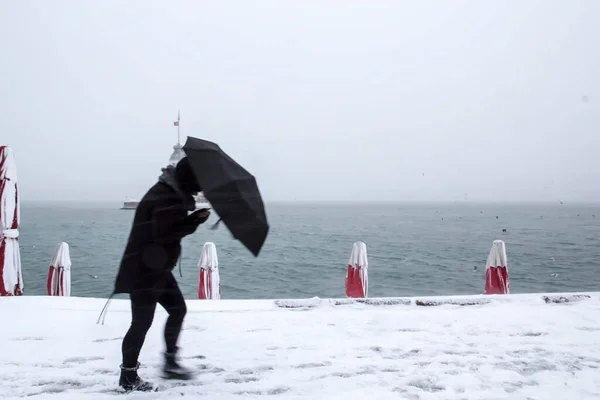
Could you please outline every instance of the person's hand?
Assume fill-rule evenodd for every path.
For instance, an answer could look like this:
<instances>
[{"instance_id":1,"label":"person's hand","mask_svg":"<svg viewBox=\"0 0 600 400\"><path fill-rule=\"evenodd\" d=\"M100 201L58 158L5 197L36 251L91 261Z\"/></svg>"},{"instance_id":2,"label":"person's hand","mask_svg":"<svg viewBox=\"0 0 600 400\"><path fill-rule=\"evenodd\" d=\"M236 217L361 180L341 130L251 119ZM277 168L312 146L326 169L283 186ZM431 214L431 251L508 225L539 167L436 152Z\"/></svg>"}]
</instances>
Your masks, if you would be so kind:
<instances>
[{"instance_id":1,"label":"person's hand","mask_svg":"<svg viewBox=\"0 0 600 400\"><path fill-rule=\"evenodd\" d=\"M198 218L200 224L204 223L209 217L210 215L210 210L208 209L202 209L194 212L195 217Z\"/></svg>"}]
</instances>

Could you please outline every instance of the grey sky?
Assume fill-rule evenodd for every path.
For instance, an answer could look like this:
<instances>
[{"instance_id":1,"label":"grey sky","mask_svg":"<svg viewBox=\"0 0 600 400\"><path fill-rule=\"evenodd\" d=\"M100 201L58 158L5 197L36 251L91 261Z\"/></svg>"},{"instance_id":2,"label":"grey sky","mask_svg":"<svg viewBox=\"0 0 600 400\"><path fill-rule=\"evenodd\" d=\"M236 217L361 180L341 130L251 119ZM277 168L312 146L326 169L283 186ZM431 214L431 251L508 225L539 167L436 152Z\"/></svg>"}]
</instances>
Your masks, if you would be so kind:
<instances>
[{"instance_id":1,"label":"grey sky","mask_svg":"<svg viewBox=\"0 0 600 400\"><path fill-rule=\"evenodd\" d=\"M266 200L461 200L532 200L600 200L600 1L397 1L178 1L45 1L5 0L0 3L0 143L14 147L24 200L123 200L125 196L141 197L167 162L177 135L173 122L181 108L181 133L213 140L255 175Z\"/></svg>"}]
</instances>

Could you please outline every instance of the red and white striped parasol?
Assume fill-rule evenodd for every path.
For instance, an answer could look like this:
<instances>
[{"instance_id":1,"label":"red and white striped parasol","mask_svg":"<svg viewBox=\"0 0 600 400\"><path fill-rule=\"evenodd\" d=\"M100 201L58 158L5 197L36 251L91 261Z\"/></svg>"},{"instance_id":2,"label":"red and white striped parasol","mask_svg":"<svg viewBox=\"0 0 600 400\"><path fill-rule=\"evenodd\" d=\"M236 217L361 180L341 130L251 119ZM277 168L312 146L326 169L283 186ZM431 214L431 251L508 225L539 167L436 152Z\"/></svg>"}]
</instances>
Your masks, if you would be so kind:
<instances>
[{"instance_id":1,"label":"red and white striped parasol","mask_svg":"<svg viewBox=\"0 0 600 400\"><path fill-rule=\"evenodd\" d=\"M18 240L19 233L18 230L20 219L20 211L16 165L13 154L12 149L7 146L0 146L0 296L6 296L23 295L23 282L21 270L20 251Z\"/></svg>"},{"instance_id":2,"label":"red and white striped parasol","mask_svg":"<svg viewBox=\"0 0 600 400\"><path fill-rule=\"evenodd\" d=\"M485 294L509 294L509 280L507 264L507 258L505 245L502 240L494 240L492 247L488 256L486 268Z\"/></svg>"},{"instance_id":3,"label":"red and white striped parasol","mask_svg":"<svg viewBox=\"0 0 600 400\"><path fill-rule=\"evenodd\" d=\"M216 300L220 299L220 282L217 252L215 244L211 242L206 242L203 247L198 266L199 266L200 272L198 291L198 299L212 299Z\"/></svg>"},{"instance_id":4,"label":"red and white striped parasol","mask_svg":"<svg viewBox=\"0 0 600 400\"><path fill-rule=\"evenodd\" d=\"M368 293L368 264L366 243L360 242L354 243L348 264L347 274L345 283L346 295L352 298L366 298Z\"/></svg>"},{"instance_id":5,"label":"red and white striped parasol","mask_svg":"<svg viewBox=\"0 0 600 400\"><path fill-rule=\"evenodd\" d=\"M50 265L47 282L47 291L49 296L70 296L71 292L71 264L69 248L68 244L65 241L58 244Z\"/></svg>"}]
</instances>

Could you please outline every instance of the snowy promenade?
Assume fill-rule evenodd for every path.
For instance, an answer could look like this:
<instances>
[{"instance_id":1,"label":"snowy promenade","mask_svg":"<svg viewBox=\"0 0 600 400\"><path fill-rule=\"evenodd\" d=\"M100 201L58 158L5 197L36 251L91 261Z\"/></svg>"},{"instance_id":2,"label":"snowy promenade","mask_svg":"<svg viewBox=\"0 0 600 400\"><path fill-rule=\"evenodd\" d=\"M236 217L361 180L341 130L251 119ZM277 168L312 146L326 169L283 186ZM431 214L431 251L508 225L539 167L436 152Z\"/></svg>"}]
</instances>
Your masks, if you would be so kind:
<instances>
[{"instance_id":1,"label":"snowy promenade","mask_svg":"<svg viewBox=\"0 0 600 400\"><path fill-rule=\"evenodd\" d=\"M391 305L356 303L345 305L343 300L315 299L291 301L254 300L188 301L189 310L181 340L183 362L198 369L197 380L178 386L160 381L157 376L162 348L162 330L166 314L160 307L141 355L140 376L164 385L163 392L127 394L127 399L160 399L185 397L215 399L403 399L532 399L571 400L600 399L600 293L587 293L585 298L566 294L567 303L552 303L561 297L555 294L545 303L542 294L498 296L473 296L397 299ZM3 320L0 332L0 398L6 400L19 398L64 400L95 399L114 399L120 361L121 340L130 322L129 301L112 300L104 325L97 325L96 320L104 304L103 298L26 297L0 298L0 314ZM417 299L419 304L454 301L455 305L416 306Z\"/></svg>"}]
</instances>

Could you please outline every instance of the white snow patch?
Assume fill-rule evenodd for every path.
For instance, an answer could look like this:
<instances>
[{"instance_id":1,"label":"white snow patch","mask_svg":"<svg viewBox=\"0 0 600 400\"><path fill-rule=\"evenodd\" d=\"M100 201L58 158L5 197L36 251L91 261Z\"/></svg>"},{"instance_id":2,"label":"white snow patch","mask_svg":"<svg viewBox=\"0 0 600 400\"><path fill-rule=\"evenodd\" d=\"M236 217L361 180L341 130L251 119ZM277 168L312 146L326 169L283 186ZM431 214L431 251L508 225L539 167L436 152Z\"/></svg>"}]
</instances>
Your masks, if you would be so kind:
<instances>
[{"instance_id":1,"label":"white snow patch","mask_svg":"<svg viewBox=\"0 0 600 400\"><path fill-rule=\"evenodd\" d=\"M127 395L128 399L164 399L173 396L201 396L212 399L270 398L285 399L577 399L600 399L599 293L585 293L586 297L576 297L572 294L485 296L490 302L486 304L476 301L484 296L401 298L397 303L388 299L371 299L338 306L335 299L220 301L188 300L189 310L181 340L183 363L200 371L197 380L189 382L161 382L158 377L163 347L162 331L166 314L160 307L141 354L141 376L165 386L162 392ZM0 396L4 400L21 398L67 400L92 399L113 399L119 372L121 340L130 323L129 301L114 299L104 326L95 323L104 303L103 299L25 296L0 299L0 313L7 322L0 331L0 343L7 344L0 349ZM577 298L566 304L546 303L544 296L551 298ZM440 307L416 307L416 300L434 302ZM473 306L462 306L457 299L472 300ZM285 306L299 306L305 312L298 312Z\"/></svg>"}]
</instances>

